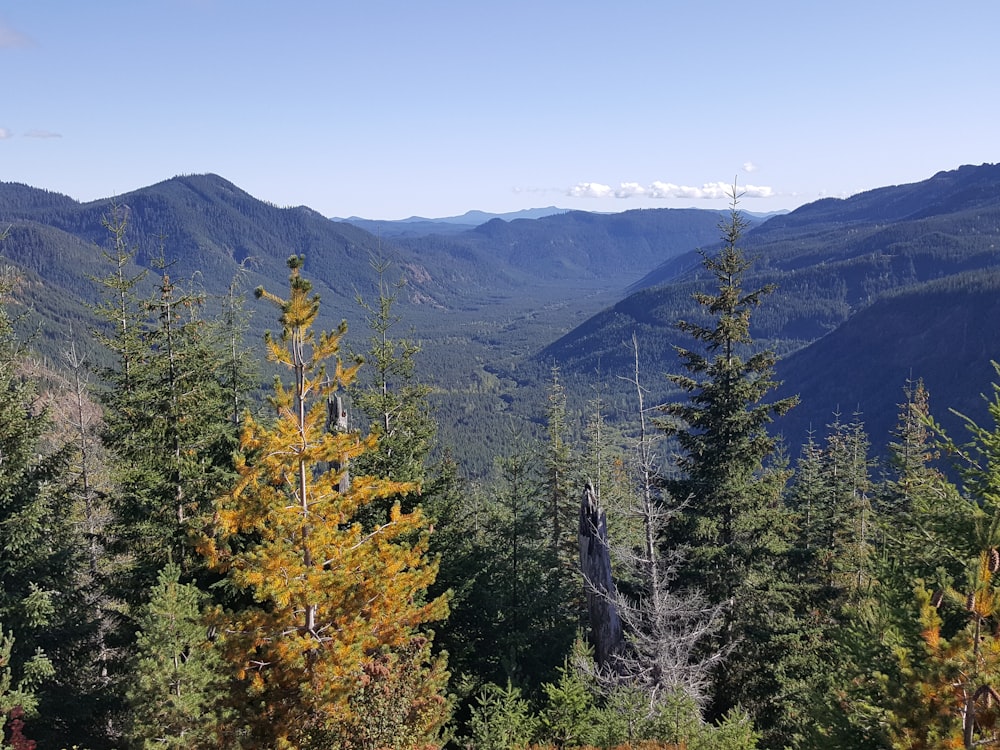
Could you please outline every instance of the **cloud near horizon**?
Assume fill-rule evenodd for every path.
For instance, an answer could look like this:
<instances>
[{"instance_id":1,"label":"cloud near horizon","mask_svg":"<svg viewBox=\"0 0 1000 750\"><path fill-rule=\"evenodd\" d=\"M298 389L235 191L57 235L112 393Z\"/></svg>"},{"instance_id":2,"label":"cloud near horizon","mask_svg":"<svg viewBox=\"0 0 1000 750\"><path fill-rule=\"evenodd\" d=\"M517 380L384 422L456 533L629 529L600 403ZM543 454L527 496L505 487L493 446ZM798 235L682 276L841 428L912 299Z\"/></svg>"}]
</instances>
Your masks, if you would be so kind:
<instances>
[{"instance_id":1,"label":"cloud near horizon","mask_svg":"<svg viewBox=\"0 0 1000 750\"><path fill-rule=\"evenodd\" d=\"M34 129L24 133L24 137L44 139L55 138L61 138L62 134L46 130Z\"/></svg>"},{"instance_id":2,"label":"cloud near horizon","mask_svg":"<svg viewBox=\"0 0 1000 750\"><path fill-rule=\"evenodd\" d=\"M706 183L700 187L685 186L659 181L655 181L647 187L634 182L623 182L616 190L608 185L592 182L579 183L568 190L566 194L571 197L584 198L603 198L612 197L623 199L638 197L647 197L655 199L723 199L732 197L733 185L725 182ZM775 193L771 187L751 185L736 185L739 197L756 198L774 197Z\"/></svg>"},{"instance_id":3,"label":"cloud near horizon","mask_svg":"<svg viewBox=\"0 0 1000 750\"><path fill-rule=\"evenodd\" d=\"M8 139L13 137L13 132L6 128L0 127L0 140Z\"/></svg>"}]
</instances>

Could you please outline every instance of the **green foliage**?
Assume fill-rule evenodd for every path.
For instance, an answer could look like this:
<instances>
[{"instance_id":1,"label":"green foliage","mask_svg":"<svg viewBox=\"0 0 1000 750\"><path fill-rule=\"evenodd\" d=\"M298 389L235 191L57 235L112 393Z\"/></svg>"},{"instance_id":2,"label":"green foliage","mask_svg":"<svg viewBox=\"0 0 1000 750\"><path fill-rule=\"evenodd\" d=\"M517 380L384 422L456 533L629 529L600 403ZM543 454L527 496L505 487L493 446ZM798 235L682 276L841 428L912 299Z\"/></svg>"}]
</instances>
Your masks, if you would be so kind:
<instances>
[{"instance_id":1,"label":"green foliage","mask_svg":"<svg viewBox=\"0 0 1000 750\"><path fill-rule=\"evenodd\" d=\"M134 746L142 749L199 747L208 744L215 728L214 707L223 695L226 685L221 657L206 634L206 625L201 611L208 597L194 585L180 583L181 568L172 562L162 570L138 621L140 628L136 642L136 657L127 696L130 721L128 733Z\"/></svg>"},{"instance_id":2,"label":"green foliage","mask_svg":"<svg viewBox=\"0 0 1000 750\"><path fill-rule=\"evenodd\" d=\"M527 747L537 733L539 726L539 720L532 712L528 701L522 697L520 689L513 687L509 681L505 688L492 683L485 685L477 696L469 724L471 730L466 745L472 750L518 750Z\"/></svg>"},{"instance_id":3,"label":"green foliage","mask_svg":"<svg viewBox=\"0 0 1000 750\"><path fill-rule=\"evenodd\" d=\"M704 312L698 321L681 321L677 326L699 345L698 349L678 348L678 355L687 373L669 376L688 398L664 405L661 427L678 445L677 478L665 482L669 495L685 505L679 519L667 533L666 549L683 548L686 559L678 578L680 585L699 589L713 606L723 605L723 622L714 647L729 656L716 675L709 715L716 720L739 704L758 717L768 711L773 675L768 670L780 653L775 636L789 626L784 623L790 615L789 595L780 582L780 561L788 546L789 519L780 502L787 474L775 457L775 439L768 434L767 425L793 407L797 399L788 398L769 403L765 399L774 388L773 369L776 357L771 350L754 351L750 328L751 313L774 288L767 286L746 293L742 285L750 265L739 246L746 224L737 210L735 191L729 219L721 225L724 246L718 256L705 256L703 265L717 285L712 293L696 292L695 299Z\"/></svg>"},{"instance_id":4,"label":"green foliage","mask_svg":"<svg viewBox=\"0 0 1000 750\"><path fill-rule=\"evenodd\" d=\"M39 649L26 660L22 659L16 676L12 665L15 640L13 633L6 632L0 624L0 738L6 721L15 709L20 709L20 714L30 719L35 718L37 714L39 689L55 676L55 668L44 652Z\"/></svg>"},{"instance_id":5,"label":"green foliage","mask_svg":"<svg viewBox=\"0 0 1000 750\"><path fill-rule=\"evenodd\" d=\"M385 521L373 530L364 528L355 514L373 500L407 493L413 485L367 476L344 478L352 461L375 447L375 439L328 429L327 400L352 381L358 367L345 367L337 355L346 325L331 333L313 331L321 300L301 273L304 259L296 255L288 260L290 293L287 300L259 289L257 293L278 307L281 335L266 335L269 358L292 373L289 386L276 377L271 403L276 414L272 423L246 416L236 463L238 479L215 503L214 536L203 538L200 545L213 570L226 574L230 584L245 595L247 603L233 611L214 610L222 652L235 674L230 702L237 715L224 726L226 746L293 748L328 747L330 737L348 726L364 726L355 712L372 707L372 701L406 695L411 704L402 714L416 723L405 728L419 737L432 737L447 717L447 705L440 694L447 679L444 662L419 646L430 638L423 625L447 616L447 598L425 596L437 573L437 564L427 556L429 529L420 508L404 513L396 503ZM365 688L373 681L381 681L385 690ZM402 691L395 690L404 677L409 678Z\"/></svg>"},{"instance_id":6,"label":"green foliage","mask_svg":"<svg viewBox=\"0 0 1000 750\"><path fill-rule=\"evenodd\" d=\"M542 687L545 697L544 706L540 716L541 734L548 740L560 747L593 744L597 739L596 723L599 715L593 691L593 685L588 681L586 676L568 660L558 670L558 681L545 683Z\"/></svg>"},{"instance_id":7,"label":"green foliage","mask_svg":"<svg viewBox=\"0 0 1000 750\"><path fill-rule=\"evenodd\" d=\"M374 304L367 303L358 295L358 303L365 312L370 332L369 348L364 357L365 365L350 391L353 402L373 435L377 438L377 447L356 462L352 470L360 474L422 485L426 475L426 466L436 431L436 425L428 403L430 388L415 380L415 358L420 350L418 345L406 339L393 338L394 329L402 320L395 311L398 295L405 286L404 280L391 289L385 278L388 263L373 260L372 265L378 275L378 297ZM369 527L384 522L391 505L399 500L407 509L415 504L416 494L386 499L366 508L364 521Z\"/></svg>"}]
</instances>

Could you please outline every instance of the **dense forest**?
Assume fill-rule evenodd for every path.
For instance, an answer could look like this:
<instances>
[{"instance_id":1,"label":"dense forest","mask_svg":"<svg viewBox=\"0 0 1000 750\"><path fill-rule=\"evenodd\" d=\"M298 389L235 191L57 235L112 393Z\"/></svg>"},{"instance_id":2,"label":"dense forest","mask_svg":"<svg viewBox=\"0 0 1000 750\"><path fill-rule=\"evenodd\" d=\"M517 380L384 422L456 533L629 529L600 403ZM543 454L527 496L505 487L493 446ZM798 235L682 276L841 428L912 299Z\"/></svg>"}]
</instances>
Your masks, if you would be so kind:
<instances>
[{"instance_id":1,"label":"dense forest","mask_svg":"<svg viewBox=\"0 0 1000 750\"><path fill-rule=\"evenodd\" d=\"M472 480L438 424L433 383L420 377L421 347L412 339L390 265L375 262L378 286L355 302L365 345L347 346L348 323L322 331L322 300L299 253L288 258L284 289L265 283L249 299L231 282L230 293L209 301L199 285L182 282L162 255L130 235L130 213L109 210L87 266L92 277L91 327L64 337L61 357L40 358L16 316L38 282L13 270L4 276L0 344L0 696L5 746L13 748L552 748L964 748L1000 746L1000 485L1000 387L982 382L989 422L965 419L959 432L941 427L926 383L904 378L894 385L898 404L884 457L872 450L862 413L836 414L796 444L775 436L809 396L781 391L778 351L754 335L780 291L742 246L749 228L734 198L714 250L701 254L697 276L681 286L695 313L672 320L678 343L664 362L673 399L651 398L648 351L632 336L630 371L614 394L618 416L609 419L609 395L596 380L585 410L573 411L564 371L550 367L531 432L499 419L490 426L493 470ZM249 304L270 310L262 362L250 340ZM140 251L153 258L145 272L134 263Z\"/></svg>"}]
</instances>

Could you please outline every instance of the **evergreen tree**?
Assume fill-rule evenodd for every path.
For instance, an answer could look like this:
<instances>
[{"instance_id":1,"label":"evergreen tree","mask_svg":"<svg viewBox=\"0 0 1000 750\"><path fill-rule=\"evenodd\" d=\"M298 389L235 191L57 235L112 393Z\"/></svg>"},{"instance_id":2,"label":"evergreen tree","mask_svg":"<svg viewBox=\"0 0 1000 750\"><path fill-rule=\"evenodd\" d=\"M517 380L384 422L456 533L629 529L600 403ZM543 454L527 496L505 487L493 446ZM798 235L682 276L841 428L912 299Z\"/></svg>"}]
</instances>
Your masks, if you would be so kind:
<instances>
[{"instance_id":1,"label":"evergreen tree","mask_svg":"<svg viewBox=\"0 0 1000 750\"><path fill-rule=\"evenodd\" d=\"M578 511L576 497L583 484L574 474L573 467L575 459L568 435L566 390L560 379L559 367L553 365L548 393L548 407L546 411L546 423L547 443L544 463L545 487L548 503L547 513L550 526L553 550L563 563L572 568L576 567L576 542L574 533Z\"/></svg>"},{"instance_id":2,"label":"evergreen tree","mask_svg":"<svg viewBox=\"0 0 1000 750\"><path fill-rule=\"evenodd\" d=\"M43 652L37 652L22 664L16 679L12 665L15 641L14 633L6 632L0 622L0 741L4 736L4 729L9 720L13 736L15 729L19 733L23 727L25 717L30 719L37 716L38 701L37 689L54 676L54 667Z\"/></svg>"},{"instance_id":3,"label":"evergreen tree","mask_svg":"<svg viewBox=\"0 0 1000 750\"><path fill-rule=\"evenodd\" d=\"M237 429L248 404L248 395L258 386L258 372L249 352L244 343L251 315L245 306L245 299L240 290L246 271L245 264L239 270L232 280L222 301L222 310L215 324L210 330L215 342L213 349L223 353L219 365L219 382L230 404L230 419Z\"/></svg>"},{"instance_id":4,"label":"evergreen tree","mask_svg":"<svg viewBox=\"0 0 1000 750\"><path fill-rule=\"evenodd\" d=\"M73 517L63 505L68 451L54 436L47 407L40 398L36 381L26 373L22 345L15 336L8 312L9 296L17 279L6 269L0 279L0 482L0 623L9 631L1 631L4 701L20 701L30 725L33 721L46 733L60 723L55 716L38 716L36 710L45 700L56 673L50 654L72 631L72 616L75 597L69 582L80 561ZM6 702L4 712L16 704Z\"/></svg>"},{"instance_id":5,"label":"evergreen tree","mask_svg":"<svg viewBox=\"0 0 1000 750\"><path fill-rule=\"evenodd\" d=\"M353 402L370 426L370 431L378 440L377 447L354 461L353 470L361 474L417 484L418 490L427 478L427 461L437 429L427 399L430 389L415 378L415 359L420 347L409 339L393 337L394 329L402 320L394 310L405 281L391 287L385 279L389 263L372 260L372 266L378 276L378 298L371 305L358 295L358 302L366 314L370 331L369 348L364 357L366 365L350 390ZM379 512L379 517L371 519L372 523L380 523L394 500L371 503L369 512ZM404 498L404 507L413 504L414 497Z\"/></svg>"},{"instance_id":6,"label":"evergreen tree","mask_svg":"<svg viewBox=\"0 0 1000 750\"><path fill-rule=\"evenodd\" d=\"M35 729L35 737L47 747L75 742L95 750L116 741L120 730L121 696L117 682L121 677L122 641L115 636L123 631L122 604L111 595L111 585L120 561L108 552L110 514L108 504L111 471L109 457L100 440L101 423L100 406L91 398L86 365L71 342L63 360L69 370L65 379L53 372L45 376L53 381L51 408L53 427L58 430L56 439L65 445L66 464L58 495L60 508L72 525L69 569L59 587L60 626L46 628L50 645L46 646L57 674L41 693L40 709L46 724Z\"/></svg>"},{"instance_id":7,"label":"evergreen tree","mask_svg":"<svg viewBox=\"0 0 1000 750\"><path fill-rule=\"evenodd\" d=\"M233 586L252 595L256 605L233 613L217 613L222 651L237 673L235 703L240 719L232 724L226 742L252 747L328 747L344 722L352 721L366 673L371 680L374 666L402 658L427 636L421 626L447 614L445 598L426 599L425 592L434 579L437 566L427 558L428 532L420 509L405 514L396 503L383 523L369 531L355 518L371 501L408 492L412 485L355 474L348 488L340 486L347 465L377 446L375 438L327 430L326 399L353 380L357 366L344 367L338 358L328 374L324 362L336 356L346 327L316 336L311 329L319 311L319 299L301 274L302 258L292 257L289 299L257 291L280 308L281 336L265 338L270 359L290 369L294 381L289 388L276 379L272 402L278 417L272 426L247 417L242 428L237 484L219 498L216 511L217 538L204 540L204 550L216 570L226 572ZM406 698L414 705L438 708L431 718L421 713L425 737L433 734L446 717L446 705L440 694L447 676L440 660L428 662L419 691Z\"/></svg>"},{"instance_id":8,"label":"evergreen tree","mask_svg":"<svg viewBox=\"0 0 1000 750\"><path fill-rule=\"evenodd\" d=\"M789 502L798 519L797 558L794 562L801 574L826 591L827 606L849 595L857 597L870 588L875 544L879 525L871 502L872 488L870 477L869 443L863 424L857 419L845 425L838 418L831 426L823 447L810 440L804 448L789 493Z\"/></svg>"},{"instance_id":9,"label":"evergreen tree","mask_svg":"<svg viewBox=\"0 0 1000 750\"><path fill-rule=\"evenodd\" d=\"M158 262L160 272L151 300L139 301L137 289L143 275L127 273L135 252L125 249L125 219L110 224L115 250L109 256L115 269L101 282L107 298L97 310L114 328L101 338L118 360L105 374L107 388L101 393L105 411L104 445L116 455L116 489L112 498L111 551L130 563L117 582L117 594L132 607L142 602L164 564L173 559L189 577L201 563L191 542L192 527L208 514L213 500L233 475L232 452L236 441L229 403L233 396L223 387L222 372L226 360L213 345L212 335L200 314L201 296L181 290L169 276L165 261Z\"/></svg>"},{"instance_id":10,"label":"evergreen tree","mask_svg":"<svg viewBox=\"0 0 1000 750\"><path fill-rule=\"evenodd\" d=\"M861 421L856 419L847 425L836 419L822 444L811 437L804 447L788 492L788 503L797 521L794 542L786 561L792 580L797 627L786 635L793 647L778 658L779 690L774 699L781 704L781 730L792 747L834 746L834 737L851 747L872 747L863 727L867 717L845 714L841 706L862 701L861 691L849 696L852 679L879 661L877 644L869 640L879 626L877 617L880 567L875 555L880 526L870 500L873 491L869 476L868 439Z\"/></svg>"},{"instance_id":11,"label":"evergreen tree","mask_svg":"<svg viewBox=\"0 0 1000 750\"><path fill-rule=\"evenodd\" d=\"M939 563L932 576L915 578L914 592L922 647L896 650L903 682L893 706L891 726L895 747L908 748L993 746L1000 741L1000 590L995 575L1000 567L1000 423L1000 385L993 384L992 399L986 401L993 426L987 427L965 418L970 437L966 443L957 443L932 423L941 451L957 459L962 493L955 492L921 462L920 432L908 443L917 449L903 454L913 461L897 463L901 468L897 491L906 486L909 493L902 504L912 507L911 523ZM916 414L923 414L925 398L911 399ZM913 572L925 570L923 559L918 558ZM999 377L1000 367L993 363Z\"/></svg>"},{"instance_id":12,"label":"evergreen tree","mask_svg":"<svg viewBox=\"0 0 1000 750\"><path fill-rule=\"evenodd\" d=\"M686 401L665 405L662 427L678 443L678 477L665 482L669 493L687 508L668 543L686 548L688 557L679 581L702 591L711 603L727 605L718 645L724 651L741 642L717 675L710 715L716 719L738 704L758 715L770 710L768 703L773 686L761 685L772 678L764 671L774 659L773 645L791 608L787 599L781 596L777 575L788 543L788 518L782 509L781 496L787 473L774 461L775 441L766 430L771 421L794 406L796 399L788 398L768 403L765 397L777 386L773 378L774 354L771 350L753 351L750 330L751 313L774 288L770 285L746 293L742 283L751 264L738 245L747 225L737 209L736 188L729 217L721 226L723 247L717 256L705 256L704 265L718 284L714 293L698 293L694 297L706 315L706 323L683 321L677 325L703 348L676 348L686 372L669 377L688 396Z\"/></svg>"},{"instance_id":13,"label":"evergreen tree","mask_svg":"<svg viewBox=\"0 0 1000 750\"><path fill-rule=\"evenodd\" d=\"M207 596L194 585L180 583L181 569L176 563L170 563L162 570L139 620L134 668L128 694L130 726L128 732L134 746L145 749L202 747L210 745L216 724L214 709L225 687L220 656L206 636L206 629L201 611Z\"/></svg>"},{"instance_id":14,"label":"evergreen tree","mask_svg":"<svg viewBox=\"0 0 1000 750\"><path fill-rule=\"evenodd\" d=\"M539 729L539 719L532 711L529 703L523 696L521 690L508 682L505 689L493 683L486 684L478 695L476 705L473 709L470 723L471 737L471 746L479 750L522 750L527 747Z\"/></svg>"}]
</instances>

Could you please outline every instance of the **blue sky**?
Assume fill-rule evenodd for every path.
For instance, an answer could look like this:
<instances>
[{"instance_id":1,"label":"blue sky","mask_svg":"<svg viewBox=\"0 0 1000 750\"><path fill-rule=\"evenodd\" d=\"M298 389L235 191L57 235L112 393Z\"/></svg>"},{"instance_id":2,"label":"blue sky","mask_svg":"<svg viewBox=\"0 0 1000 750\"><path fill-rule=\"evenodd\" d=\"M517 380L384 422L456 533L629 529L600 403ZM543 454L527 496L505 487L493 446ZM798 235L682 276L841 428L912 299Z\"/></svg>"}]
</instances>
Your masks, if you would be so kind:
<instances>
[{"instance_id":1,"label":"blue sky","mask_svg":"<svg viewBox=\"0 0 1000 750\"><path fill-rule=\"evenodd\" d=\"M742 207L753 212L790 208L826 196L844 196L875 187L917 181L964 164L1000 161L1000 57L997 50L1000 4L992 0L951 3L883 0L708 2L671 0L533 1L293 0L281 3L245 0L0 0L0 180L21 182L88 200L113 196L181 174L214 172L273 204L309 206L328 216L383 218L457 215L471 209L500 212L550 205L594 211L616 211L641 207L723 207L722 190L735 179L746 192Z\"/></svg>"}]
</instances>

